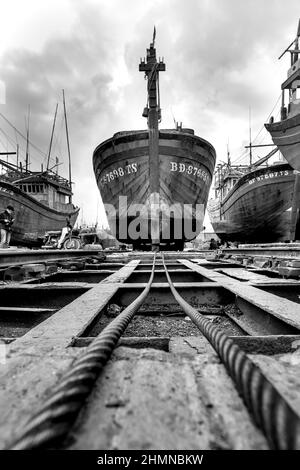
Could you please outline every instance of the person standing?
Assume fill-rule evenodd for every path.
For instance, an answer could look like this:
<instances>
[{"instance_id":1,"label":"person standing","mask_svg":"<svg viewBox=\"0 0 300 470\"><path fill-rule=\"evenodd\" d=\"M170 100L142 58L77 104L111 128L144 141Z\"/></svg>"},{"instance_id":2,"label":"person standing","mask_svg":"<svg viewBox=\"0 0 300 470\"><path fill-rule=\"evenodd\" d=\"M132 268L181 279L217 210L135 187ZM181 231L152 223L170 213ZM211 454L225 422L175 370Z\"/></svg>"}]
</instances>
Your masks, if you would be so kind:
<instances>
[{"instance_id":1,"label":"person standing","mask_svg":"<svg viewBox=\"0 0 300 470\"><path fill-rule=\"evenodd\" d=\"M59 240L58 243L57 248L60 249L61 249L63 243L67 235L71 232L73 227L72 227L70 219L70 216L67 216L66 220L66 224L62 229L61 235Z\"/></svg>"},{"instance_id":2,"label":"person standing","mask_svg":"<svg viewBox=\"0 0 300 470\"><path fill-rule=\"evenodd\" d=\"M209 248L209 250L216 250L218 247L217 241L213 238L211 238Z\"/></svg>"},{"instance_id":3,"label":"person standing","mask_svg":"<svg viewBox=\"0 0 300 470\"><path fill-rule=\"evenodd\" d=\"M0 248L5 248L9 247L10 241L11 240L12 226L14 222L14 210L13 206L9 205L8 205L6 209L0 215L0 233L1 237L0 242Z\"/></svg>"}]
</instances>

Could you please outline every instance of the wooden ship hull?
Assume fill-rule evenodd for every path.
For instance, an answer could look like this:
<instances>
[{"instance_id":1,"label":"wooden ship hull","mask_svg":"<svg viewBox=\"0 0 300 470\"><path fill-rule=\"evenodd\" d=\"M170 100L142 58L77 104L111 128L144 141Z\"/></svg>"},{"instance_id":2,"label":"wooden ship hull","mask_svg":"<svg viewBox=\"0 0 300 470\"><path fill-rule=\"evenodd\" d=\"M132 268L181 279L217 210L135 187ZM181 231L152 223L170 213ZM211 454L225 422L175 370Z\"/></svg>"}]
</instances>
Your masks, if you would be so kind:
<instances>
[{"instance_id":1,"label":"wooden ship hull","mask_svg":"<svg viewBox=\"0 0 300 470\"><path fill-rule=\"evenodd\" d=\"M300 86L300 58L299 54L300 20L299 21L296 37L280 56L279 59L289 52L290 54L290 67L287 72L287 77L281 86L282 100L281 104L280 121L275 123L273 115L269 123L264 125L271 135L273 142L279 149L284 157L291 166L298 171L300 171ZM286 105L287 94L288 96L288 104Z\"/></svg>"},{"instance_id":2,"label":"wooden ship hull","mask_svg":"<svg viewBox=\"0 0 300 470\"><path fill-rule=\"evenodd\" d=\"M282 121L268 124L264 124L266 128L271 135L273 141L289 164L293 168L300 171L300 113L292 117L286 119Z\"/></svg>"},{"instance_id":3,"label":"wooden ship hull","mask_svg":"<svg viewBox=\"0 0 300 470\"><path fill-rule=\"evenodd\" d=\"M64 209L57 210L49 207L23 191L11 183L0 181L0 212L4 211L8 205L12 205L15 210L15 221L12 228L12 234L11 245L39 246L41 243L46 231L57 230L61 230L66 224L66 218L69 214L71 223L74 226L79 212L79 208L74 207L73 204L65 204Z\"/></svg>"},{"instance_id":4,"label":"wooden ship hull","mask_svg":"<svg viewBox=\"0 0 300 470\"><path fill-rule=\"evenodd\" d=\"M289 164L276 164L271 166L257 169L242 176L223 200L221 205L218 199L209 200L208 210L213 228L222 241L235 241L244 243L283 242L290 239L291 219L295 178L295 172Z\"/></svg>"},{"instance_id":5,"label":"wooden ship hull","mask_svg":"<svg viewBox=\"0 0 300 470\"><path fill-rule=\"evenodd\" d=\"M98 187L104 204L111 204L116 211L115 236L121 242L133 244L134 248L150 249L151 245L151 229L153 204L159 205L159 244L166 249L183 249L184 242L195 237L201 230L216 158L215 151L210 143L195 135L193 131L189 129L180 130L159 130L158 147L157 190L154 195L150 188L151 172L151 160L149 156L149 131L138 131L120 132L99 145L95 150L93 156L93 165ZM185 229L183 204L189 204L187 211L191 218L193 236ZM136 237L136 233L131 233L130 226L131 222L139 225L140 236ZM127 197L127 207L120 208L120 196ZM138 220L134 214L134 204L141 204ZM196 213L196 204L202 205L202 211ZM171 205L175 210L169 212Z\"/></svg>"}]
</instances>

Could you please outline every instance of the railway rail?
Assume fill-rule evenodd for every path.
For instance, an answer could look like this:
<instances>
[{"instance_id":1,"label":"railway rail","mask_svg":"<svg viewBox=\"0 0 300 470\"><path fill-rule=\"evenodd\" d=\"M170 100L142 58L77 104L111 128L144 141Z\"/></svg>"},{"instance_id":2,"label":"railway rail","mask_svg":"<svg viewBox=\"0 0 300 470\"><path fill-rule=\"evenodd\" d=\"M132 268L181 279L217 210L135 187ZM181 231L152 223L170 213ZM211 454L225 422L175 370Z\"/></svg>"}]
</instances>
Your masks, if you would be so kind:
<instances>
[{"instance_id":1,"label":"railway rail","mask_svg":"<svg viewBox=\"0 0 300 470\"><path fill-rule=\"evenodd\" d=\"M5 356L0 365L0 378L5 385L0 391L0 446L7 449L71 448L158 449L212 449L219 448L242 449L300 449L300 355L300 283L296 280L276 278L250 270L234 261L205 259L198 253L114 254L101 260L96 254L64 264L60 270L18 283L12 282L0 286L0 338Z\"/></svg>"}]
</instances>

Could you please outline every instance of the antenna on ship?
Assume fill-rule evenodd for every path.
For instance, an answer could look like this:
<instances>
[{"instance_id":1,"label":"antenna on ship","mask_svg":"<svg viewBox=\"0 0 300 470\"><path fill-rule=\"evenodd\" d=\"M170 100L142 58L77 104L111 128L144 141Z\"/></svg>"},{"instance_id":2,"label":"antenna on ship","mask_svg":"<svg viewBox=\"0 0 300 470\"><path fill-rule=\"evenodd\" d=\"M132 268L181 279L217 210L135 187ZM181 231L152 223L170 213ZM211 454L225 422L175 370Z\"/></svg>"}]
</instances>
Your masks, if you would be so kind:
<instances>
[{"instance_id":1,"label":"antenna on ship","mask_svg":"<svg viewBox=\"0 0 300 470\"><path fill-rule=\"evenodd\" d=\"M64 116L66 132L67 146L68 151L69 171L69 182L71 190L71 194L69 197L69 203L72 203L72 186L71 167L71 157L69 139L68 127L67 118L66 105L65 101L65 97L64 88L62 91L63 96Z\"/></svg>"},{"instance_id":2,"label":"antenna on ship","mask_svg":"<svg viewBox=\"0 0 300 470\"><path fill-rule=\"evenodd\" d=\"M156 29L154 25L153 38L147 51L146 59L141 59L139 66L139 71L144 72L147 80L147 106L143 112L143 116L147 118L149 137L149 184L150 194L151 216L151 239L153 251L158 251L159 247L160 232L159 225L159 191L160 187L159 168L159 136L158 125L161 119L161 115L159 91L159 72L166 70L165 64L162 58L157 61L155 47ZM153 214L152 207L155 209Z\"/></svg>"}]
</instances>

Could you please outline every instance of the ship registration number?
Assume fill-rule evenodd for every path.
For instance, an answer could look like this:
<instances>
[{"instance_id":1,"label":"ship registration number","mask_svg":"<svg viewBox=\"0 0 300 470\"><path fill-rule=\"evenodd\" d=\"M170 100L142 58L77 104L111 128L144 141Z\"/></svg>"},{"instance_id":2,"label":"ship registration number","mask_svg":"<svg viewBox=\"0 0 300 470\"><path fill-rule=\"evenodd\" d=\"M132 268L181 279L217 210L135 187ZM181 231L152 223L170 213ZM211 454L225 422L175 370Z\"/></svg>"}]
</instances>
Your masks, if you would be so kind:
<instances>
[{"instance_id":1,"label":"ship registration number","mask_svg":"<svg viewBox=\"0 0 300 470\"><path fill-rule=\"evenodd\" d=\"M256 182L257 181L262 181L262 180L275 178L281 176L287 176L293 173L287 170L282 170L280 171L276 171L264 174L265 175L258 176L249 180L248 184L250 185Z\"/></svg>"},{"instance_id":2,"label":"ship registration number","mask_svg":"<svg viewBox=\"0 0 300 470\"><path fill-rule=\"evenodd\" d=\"M209 177L208 173L204 170L194 166L183 163L180 163L171 161L170 164L170 168L171 172L187 173L187 174L195 176L198 178L203 179L201 180L206 181L210 178Z\"/></svg>"},{"instance_id":3,"label":"ship registration number","mask_svg":"<svg viewBox=\"0 0 300 470\"><path fill-rule=\"evenodd\" d=\"M128 174L136 173L138 168L138 164L136 163L132 163L130 164L129 164L124 167L119 167L111 171L106 173L105 175L101 177L100 181L100 185L104 185L122 177Z\"/></svg>"}]
</instances>

